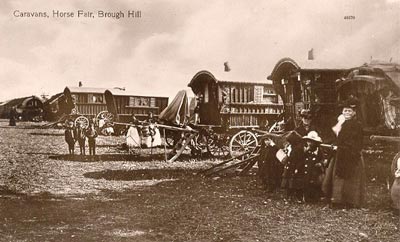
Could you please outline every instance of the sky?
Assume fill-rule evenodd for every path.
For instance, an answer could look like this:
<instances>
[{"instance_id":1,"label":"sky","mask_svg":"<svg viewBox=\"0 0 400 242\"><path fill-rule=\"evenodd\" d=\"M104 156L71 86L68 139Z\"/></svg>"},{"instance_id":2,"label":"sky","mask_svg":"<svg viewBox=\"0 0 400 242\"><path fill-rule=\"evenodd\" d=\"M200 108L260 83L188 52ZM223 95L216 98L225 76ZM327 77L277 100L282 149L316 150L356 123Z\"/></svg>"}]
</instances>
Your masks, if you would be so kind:
<instances>
[{"instance_id":1,"label":"sky","mask_svg":"<svg viewBox=\"0 0 400 242\"><path fill-rule=\"evenodd\" d=\"M325 62L326 68L359 66L373 59L400 63L400 0L378 0L374 1L360 0L234 0L168 0L69 0L1 0L0 5L0 69L0 102L17 97L46 94L50 96L62 92L66 86L77 86L79 81L86 87L125 87L131 94L174 97L179 90L186 88L191 79L198 71L208 70L221 80L259 81L266 80L277 62L284 57L289 57L300 63L306 60L308 51L313 48L315 61ZM16 9L20 12L47 12L50 18L14 17ZM124 18L97 18L97 11L126 13ZM52 13L56 10L75 13L74 18L53 18ZM96 18L80 18L76 16L78 9L95 13ZM128 18L126 11L141 11L141 18ZM224 72L224 62L229 62L231 72ZM355 16L346 20L345 16Z\"/></svg>"}]
</instances>

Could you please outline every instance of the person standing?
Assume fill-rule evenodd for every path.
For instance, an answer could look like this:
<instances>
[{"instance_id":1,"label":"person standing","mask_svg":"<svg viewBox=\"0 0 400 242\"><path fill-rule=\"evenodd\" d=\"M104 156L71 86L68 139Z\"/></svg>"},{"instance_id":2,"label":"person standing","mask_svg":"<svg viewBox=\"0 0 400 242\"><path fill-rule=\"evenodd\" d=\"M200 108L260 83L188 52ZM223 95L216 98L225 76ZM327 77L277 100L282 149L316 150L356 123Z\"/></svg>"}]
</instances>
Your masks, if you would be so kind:
<instances>
[{"instance_id":1,"label":"person standing","mask_svg":"<svg viewBox=\"0 0 400 242\"><path fill-rule=\"evenodd\" d=\"M394 179L393 183L391 187L392 209L393 208L395 213L398 214L399 214L400 208L400 153L398 153L395 157L392 162L391 169L391 174L393 175Z\"/></svg>"},{"instance_id":2,"label":"person standing","mask_svg":"<svg viewBox=\"0 0 400 242\"><path fill-rule=\"evenodd\" d=\"M16 109L15 107L12 107L9 113L10 118L9 122L9 126L16 126L16 118L17 114Z\"/></svg>"},{"instance_id":3,"label":"person standing","mask_svg":"<svg viewBox=\"0 0 400 242\"><path fill-rule=\"evenodd\" d=\"M304 189L303 187L304 198L306 202L316 202L320 200L322 194L321 187L322 182L325 171L324 165L324 161L322 153L319 146L323 142L316 131L310 131L307 135L302 138L306 141L304 148L305 156L304 168L300 168L299 170L302 170L303 181Z\"/></svg>"},{"instance_id":4,"label":"person standing","mask_svg":"<svg viewBox=\"0 0 400 242\"><path fill-rule=\"evenodd\" d=\"M312 116L310 110L306 109L302 109L299 115L301 119L301 121L299 125L294 129L298 134L302 136L306 136L310 131L315 131L315 127L312 126Z\"/></svg>"},{"instance_id":5,"label":"person standing","mask_svg":"<svg viewBox=\"0 0 400 242\"><path fill-rule=\"evenodd\" d=\"M86 136L88 139L89 151L89 155L93 155L93 157L96 153L95 151L96 149L96 138L98 135L93 122L91 122L86 132Z\"/></svg>"},{"instance_id":6,"label":"person standing","mask_svg":"<svg viewBox=\"0 0 400 242\"><path fill-rule=\"evenodd\" d=\"M80 153L81 155L85 155L85 148L86 136L84 128L82 123L79 123L76 130L76 138L78 142L80 149Z\"/></svg>"},{"instance_id":7,"label":"person standing","mask_svg":"<svg viewBox=\"0 0 400 242\"><path fill-rule=\"evenodd\" d=\"M65 139L65 140L68 145L69 154L74 154L74 148L76 140L75 139L76 135L74 128L74 122L71 120L69 120L67 124L67 127L64 133Z\"/></svg>"},{"instance_id":8,"label":"person standing","mask_svg":"<svg viewBox=\"0 0 400 242\"><path fill-rule=\"evenodd\" d=\"M283 164L277 159L276 155L279 149L271 139L266 138L261 140L261 145L260 154L258 162L258 175L264 188L270 193L274 192L280 187L283 170Z\"/></svg>"},{"instance_id":9,"label":"person standing","mask_svg":"<svg viewBox=\"0 0 400 242\"><path fill-rule=\"evenodd\" d=\"M361 123L356 118L357 100L353 98L345 101L342 107L342 113L338 118L338 122L332 129L336 136L336 156L329 164L322 188L327 198L330 198L332 208L358 208L363 205L365 193L365 171L364 164L361 152L363 144L363 129Z\"/></svg>"},{"instance_id":10,"label":"person standing","mask_svg":"<svg viewBox=\"0 0 400 242\"><path fill-rule=\"evenodd\" d=\"M286 192L286 198L290 200L294 200L300 203L303 202L303 177L300 176L301 170L300 172L299 167L304 167L305 158L304 147L304 142L301 136L295 131L291 131L286 138L286 139L289 144L286 148L287 152L287 158L283 159L284 167L282 177L282 181L281 186Z\"/></svg>"}]
</instances>

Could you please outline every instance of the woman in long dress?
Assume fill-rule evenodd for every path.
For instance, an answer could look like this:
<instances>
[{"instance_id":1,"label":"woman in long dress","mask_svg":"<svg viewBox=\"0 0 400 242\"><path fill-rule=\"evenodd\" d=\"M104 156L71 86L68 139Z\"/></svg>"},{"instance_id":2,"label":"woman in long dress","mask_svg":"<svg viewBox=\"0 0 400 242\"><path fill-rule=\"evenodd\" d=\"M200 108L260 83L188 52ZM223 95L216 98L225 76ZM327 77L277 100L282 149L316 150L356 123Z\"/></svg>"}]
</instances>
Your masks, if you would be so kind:
<instances>
[{"instance_id":1,"label":"woman in long dress","mask_svg":"<svg viewBox=\"0 0 400 242\"><path fill-rule=\"evenodd\" d=\"M394 175L394 180L391 189L391 196L393 204L392 205L394 210L398 213L400 209L400 153L398 153L393 160L391 168L392 172L393 177Z\"/></svg>"},{"instance_id":2,"label":"woman in long dress","mask_svg":"<svg viewBox=\"0 0 400 242\"><path fill-rule=\"evenodd\" d=\"M363 131L361 123L356 120L356 112L357 100L351 99L345 102L343 106L342 113L338 118L338 122L332 129L336 136L336 144L337 148L336 152L336 156L329 164L322 189L326 197L330 199L332 207L337 207L358 208L363 205L365 193L365 168L361 152L363 143Z\"/></svg>"}]
</instances>

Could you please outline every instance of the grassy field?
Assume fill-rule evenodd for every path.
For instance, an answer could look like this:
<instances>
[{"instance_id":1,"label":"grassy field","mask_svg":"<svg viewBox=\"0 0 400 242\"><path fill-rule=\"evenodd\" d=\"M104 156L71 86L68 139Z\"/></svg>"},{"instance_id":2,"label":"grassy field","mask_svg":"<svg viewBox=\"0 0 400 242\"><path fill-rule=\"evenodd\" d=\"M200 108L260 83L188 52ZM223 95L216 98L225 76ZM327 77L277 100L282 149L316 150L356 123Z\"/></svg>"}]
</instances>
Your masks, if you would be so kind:
<instances>
[{"instance_id":1,"label":"grassy field","mask_svg":"<svg viewBox=\"0 0 400 242\"><path fill-rule=\"evenodd\" d=\"M137 151L137 155L130 156L118 148L124 139L113 137L99 137L98 156L94 159L66 155L67 148L61 130L51 129L37 129L33 123L18 123L17 127L8 127L6 120L0 120L0 241L7 241L400 241L400 220L390 209L390 198L386 185L391 159L393 155L393 147L382 146L368 147L365 151L368 181L367 203L364 209L332 210L325 203L311 204L298 204L284 201L282 192L268 194L263 191L254 175L205 178L195 174L217 161L211 160L196 160L187 156L177 162L167 163L163 161L162 149Z\"/></svg>"}]
</instances>

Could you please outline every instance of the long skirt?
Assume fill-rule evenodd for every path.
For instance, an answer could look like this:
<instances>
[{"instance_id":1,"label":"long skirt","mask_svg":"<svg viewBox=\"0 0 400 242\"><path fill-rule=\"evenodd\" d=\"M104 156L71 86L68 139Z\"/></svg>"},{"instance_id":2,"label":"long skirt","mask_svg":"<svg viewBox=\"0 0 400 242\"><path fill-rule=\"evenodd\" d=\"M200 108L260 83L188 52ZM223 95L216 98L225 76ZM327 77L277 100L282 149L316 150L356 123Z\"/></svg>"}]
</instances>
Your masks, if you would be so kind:
<instances>
[{"instance_id":1,"label":"long skirt","mask_svg":"<svg viewBox=\"0 0 400 242\"><path fill-rule=\"evenodd\" d=\"M400 151L394 158L392 162L391 168L391 172L394 177L394 179L393 183L391 187L391 191L392 205L394 209L396 209L400 210L400 177L398 173L399 173L400 169Z\"/></svg>"},{"instance_id":2,"label":"long skirt","mask_svg":"<svg viewBox=\"0 0 400 242\"><path fill-rule=\"evenodd\" d=\"M332 159L328 167L322 186L322 190L326 197L331 199L332 204L342 204L351 205L355 207L359 207L363 206L365 198L365 190L366 182L364 162L363 157L361 156L356 167L354 174L349 178L344 179L336 175L336 159Z\"/></svg>"},{"instance_id":3,"label":"long skirt","mask_svg":"<svg viewBox=\"0 0 400 242\"><path fill-rule=\"evenodd\" d=\"M136 127L130 127L127 132L126 139L127 146L131 149L131 148L140 147L141 143L141 139Z\"/></svg>"},{"instance_id":4,"label":"long skirt","mask_svg":"<svg viewBox=\"0 0 400 242\"><path fill-rule=\"evenodd\" d=\"M400 209L400 178L396 178L393 183L393 184L391 188L391 196L393 204L393 208L398 209Z\"/></svg>"}]
</instances>

